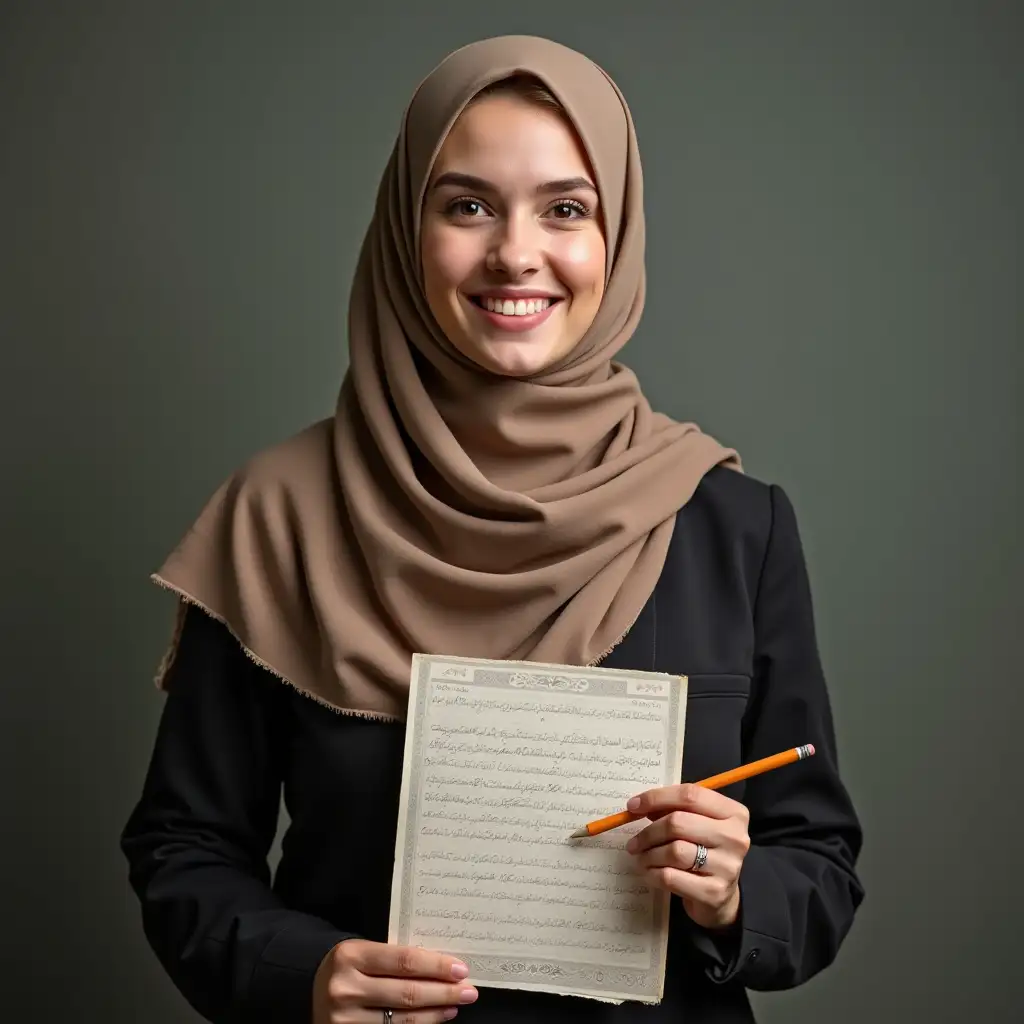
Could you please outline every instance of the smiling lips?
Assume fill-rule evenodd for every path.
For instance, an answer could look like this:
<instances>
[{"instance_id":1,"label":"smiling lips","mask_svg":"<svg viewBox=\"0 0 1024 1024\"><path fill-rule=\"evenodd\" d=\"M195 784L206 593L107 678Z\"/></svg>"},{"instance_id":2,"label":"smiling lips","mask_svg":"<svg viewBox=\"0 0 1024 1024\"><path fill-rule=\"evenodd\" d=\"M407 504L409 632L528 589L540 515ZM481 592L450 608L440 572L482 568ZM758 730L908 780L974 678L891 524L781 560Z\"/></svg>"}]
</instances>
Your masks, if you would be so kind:
<instances>
[{"instance_id":1,"label":"smiling lips","mask_svg":"<svg viewBox=\"0 0 1024 1024\"><path fill-rule=\"evenodd\" d=\"M560 300L542 296L511 298L484 296L474 296L471 303L485 319L503 331L514 332L523 332L537 327L547 319Z\"/></svg>"}]
</instances>

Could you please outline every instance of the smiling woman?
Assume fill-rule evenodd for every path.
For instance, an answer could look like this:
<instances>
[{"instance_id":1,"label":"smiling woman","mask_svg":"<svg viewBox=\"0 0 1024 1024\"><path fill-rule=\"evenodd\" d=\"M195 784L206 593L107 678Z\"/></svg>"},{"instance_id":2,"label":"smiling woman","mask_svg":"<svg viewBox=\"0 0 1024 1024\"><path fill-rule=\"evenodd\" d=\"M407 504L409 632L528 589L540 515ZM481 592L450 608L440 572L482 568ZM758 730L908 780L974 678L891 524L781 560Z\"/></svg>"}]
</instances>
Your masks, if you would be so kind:
<instances>
[{"instance_id":1,"label":"smiling woman","mask_svg":"<svg viewBox=\"0 0 1024 1024\"><path fill-rule=\"evenodd\" d=\"M334 415L257 455L224 482L154 578L179 597L178 629L159 675L167 697L146 783L122 838L149 941L177 986L208 1021L280 1024L436 1024L469 1003L478 1024L556 1020L565 1024L746 1024L753 1019L745 989L793 987L832 962L863 895L855 871L861 828L838 772L828 695L817 652L809 590L794 512L783 490L742 474L737 454L697 428L651 410L636 375L614 358L635 332L645 303L644 216L639 150L628 105L610 78L585 56L548 40L518 36L486 40L453 52L415 90L383 176L349 299L349 364ZM387 943L411 658L416 652L689 675L683 779L701 779L802 744L814 744L812 760L714 792L681 784L651 789L640 758L618 760L578 745L577 783L544 777L555 807L592 797L591 817L617 809L601 805L600 772L624 771L646 823L624 855L623 874L672 894L664 999L660 1006L612 1005L537 991L478 990L467 970L495 927L522 953L523 972L543 979L561 950L537 948L534 929L560 920L585 938L580 972L621 968L622 935L588 931L590 900L614 902L616 893L598 892L578 861L568 866L560 811L537 823L536 854L515 865L553 893L535 907L496 910L509 825L484 810L486 829L457 829L465 859L439 869L460 878L428 949ZM267 863L283 788L291 819L273 885ZM487 756L470 764L497 791L509 782Z\"/></svg>"},{"instance_id":2,"label":"smiling woman","mask_svg":"<svg viewBox=\"0 0 1024 1024\"><path fill-rule=\"evenodd\" d=\"M454 347L486 369L507 376L528 377L544 371L578 346L595 318L605 289L606 249L597 188L585 149L564 109L542 84L524 75L498 83L481 93L460 116L441 147L428 188L422 227L422 253L425 294L435 317Z\"/></svg>"}]
</instances>

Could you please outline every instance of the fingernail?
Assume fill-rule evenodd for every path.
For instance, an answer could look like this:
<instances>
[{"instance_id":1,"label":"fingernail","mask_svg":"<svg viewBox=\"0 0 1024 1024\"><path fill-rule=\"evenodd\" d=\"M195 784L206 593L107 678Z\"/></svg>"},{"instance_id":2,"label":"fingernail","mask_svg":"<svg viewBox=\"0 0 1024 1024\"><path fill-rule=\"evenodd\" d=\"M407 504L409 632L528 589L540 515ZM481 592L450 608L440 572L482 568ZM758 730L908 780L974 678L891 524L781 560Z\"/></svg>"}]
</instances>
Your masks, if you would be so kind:
<instances>
[{"instance_id":1,"label":"fingernail","mask_svg":"<svg viewBox=\"0 0 1024 1024\"><path fill-rule=\"evenodd\" d=\"M627 802L626 807L628 811L635 812L641 807L641 801L640 797L633 797Z\"/></svg>"},{"instance_id":2,"label":"fingernail","mask_svg":"<svg viewBox=\"0 0 1024 1024\"><path fill-rule=\"evenodd\" d=\"M626 846L626 850L631 853L635 852L637 848L638 844L637 839L634 837L627 842Z\"/></svg>"},{"instance_id":3,"label":"fingernail","mask_svg":"<svg viewBox=\"0 0 1024 1024\"><path fill-rule=\"evenodd\" d=\"M452 1007L445 1010L443 1014L443 1019L449 1020L455 1017L458 1013L458 1009L453 1007Z\"/></svg>"},{"instance_id":4,"label":"fingernail","mask_svg":"<svg viewBox=\"0 0 1024 1024\"><path fill-rule=\"evenodd\" d=\"M468 967L462 963L454 963L451 968L451 974L454 979L461 980L467 977L469 973Z\"/></svg>"},{"instance_id":5,"label":"fingernail","mask_svg":"<svg viewBox=\"0 0 1024 1024\"><path fill-rule=\"evenodd\" d=\"M461 990L459 998L461 1003L465 1004L474 1002L478 996L478 991L474 988L468 987Z\"/></svg>"}]
</instances>

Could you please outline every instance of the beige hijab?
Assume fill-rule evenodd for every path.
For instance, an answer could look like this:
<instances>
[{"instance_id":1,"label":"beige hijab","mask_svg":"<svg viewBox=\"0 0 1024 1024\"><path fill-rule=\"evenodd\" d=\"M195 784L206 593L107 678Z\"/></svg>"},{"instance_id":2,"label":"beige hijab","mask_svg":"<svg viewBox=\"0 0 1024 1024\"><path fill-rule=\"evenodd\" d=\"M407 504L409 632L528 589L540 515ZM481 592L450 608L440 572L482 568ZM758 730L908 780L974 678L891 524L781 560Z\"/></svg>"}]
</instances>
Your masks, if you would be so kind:
<instances>
[{"instance_id":1,"label":"beige hijab","mask_svg":"<svg viewBox=\"0 0 1024 1024\"><path fill-rule=\"evenodd\" d=\"M577 52L542 38L515 36L482 41L452 53L421 83L410 104L382 180L352 288L349 311L350 364L333 417L256 457L222 485L154 579L226 624L250 656L299 690L343 712L402 719L406 710L411 654L419 652L584 665L598 662L624 636L649 598L662 570L677 513L709 469L723 462L739 469L739 458L696 428L652 412L632 371L611 361L637 328L644 302L644 231L641 168L631 115L618 89L601 69ZM538 77L565 107L589 154L600 192L608 242L607 288L597 318L578 347L562 363L529 380L496 379L460 355L442 334L423 299L419 254L420 208L435 156L458 115L483 87L520 71ZM161 670L161 681L176 647L173 642Z\"/></svg>"}]
</instances>

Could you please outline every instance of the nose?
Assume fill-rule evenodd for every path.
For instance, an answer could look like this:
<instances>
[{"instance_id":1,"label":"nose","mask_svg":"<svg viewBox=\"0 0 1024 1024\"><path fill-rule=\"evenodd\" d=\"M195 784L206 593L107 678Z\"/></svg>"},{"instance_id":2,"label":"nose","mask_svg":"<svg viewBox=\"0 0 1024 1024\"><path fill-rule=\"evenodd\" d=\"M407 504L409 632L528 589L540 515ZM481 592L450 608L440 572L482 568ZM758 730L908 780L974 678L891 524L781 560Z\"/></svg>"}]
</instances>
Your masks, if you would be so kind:
<instances>
[{"instance_id":1,"label":"nose","mask_svg":"<svg viewBox=\"0 0 1024 1024\"><path fill-rule=\"evenodd\" d=\"M515 279L527 276L540 268L542 260L540 241L528 217L510 217L502 221L494 233L488 252L486 262L488 270Z\"/></svg>"}]
</instances>

